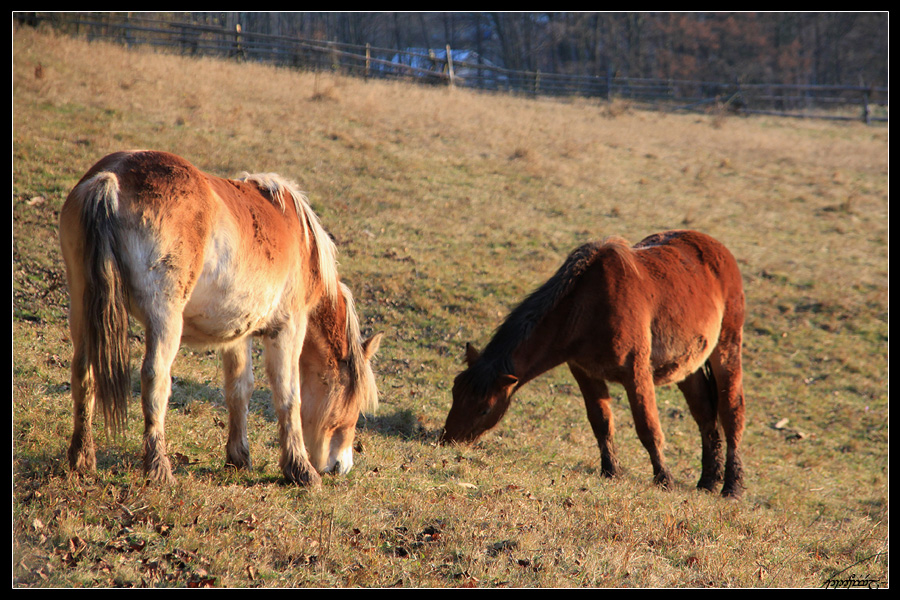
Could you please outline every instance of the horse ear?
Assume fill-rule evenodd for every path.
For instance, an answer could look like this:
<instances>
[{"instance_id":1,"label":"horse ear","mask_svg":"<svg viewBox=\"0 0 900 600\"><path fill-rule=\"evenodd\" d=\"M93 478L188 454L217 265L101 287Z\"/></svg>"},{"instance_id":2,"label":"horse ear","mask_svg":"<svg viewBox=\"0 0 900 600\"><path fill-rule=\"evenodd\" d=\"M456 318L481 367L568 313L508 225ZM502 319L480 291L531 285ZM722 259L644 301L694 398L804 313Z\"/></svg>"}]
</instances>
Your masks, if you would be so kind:
<instances>
[{"instance_id":1,"label":"horse ear","mask_svg":"<svg viewBox=\"0 0 900 600\"><path fill-rule=\"evenodd\" d=\"M516 376L509 374L499 375L498 381L501 387L505 388L513 386L517 384L519 380Z\"/></svg>"},{"instance_id":2,"label":"horse ear","mask_svg":"<svg viewBox=\"0 0 900 600\"><path fill-rule=\"evenodd\" d=\"M379 332L363 342L362 347L366 360L371 360L379 349L382 337L383 337L383 332Z\"/></svg>"},{"instance_id":3,"label":"horse ear","mask_svg":"<svg viewBox=\"0 0 900 600\"><path fill-rule=\"evenodd\" d=\"M467 342L465 352L465 359L469 368L477 361L480 356L480 354L476 348L470 343Z\"/></svg>"}]
</instances>

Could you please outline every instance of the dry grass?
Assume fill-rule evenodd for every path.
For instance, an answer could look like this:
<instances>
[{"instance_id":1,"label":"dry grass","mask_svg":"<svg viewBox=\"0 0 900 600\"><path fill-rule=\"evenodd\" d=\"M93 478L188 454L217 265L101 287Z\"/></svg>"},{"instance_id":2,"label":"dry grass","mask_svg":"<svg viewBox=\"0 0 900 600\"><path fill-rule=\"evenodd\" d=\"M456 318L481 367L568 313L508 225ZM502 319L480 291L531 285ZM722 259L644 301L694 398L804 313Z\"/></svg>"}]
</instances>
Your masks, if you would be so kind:
<instances>
[{"instance_id":1,"label":"dry grass","mask_svg":"<svg viewBox=\"0 0 900 600\"><path fill-rule=\"evenodd\" d=\"M78 41L23 29L13 32L14 586L377 586L818 587L838 572L888 582L888 129L855 124L641 112L621 103L533 100L296 72L259 65L185 59ZM271 170L297 180L340 245L341 272L357 296L366 331L388 333L376 362L382 399L379 415L360 422L358 464L347 478L328 478L316 494L280 484L266 378L259 372L250 415L254 471L239 474L222 468L225 411L217 356L184 350L177 361L168 428L179 483L170 489L146 486L139 475L140 418L133 418L125 440L102 440L96 477L70 478L63 458L71 426L68 382L67 300L55 227L62 200L83 172L108 151L148 146L171 151L218 175ZM482 346L511 305L551 274L571 247L613 233L636 241L652 231L679 227L701 229L727 242L743 267L748 300L746 339L748 418L745 456L749 490L740 504L695 492L700 446L684 402L672 389L661 390L659 404L677 490L657 491L623 399L616 406L625 477L615 482L599 478L597 452L575 385L563 372L552 372L523 389L499 428L473 448L439 447L434 440L449 407L449 388L466 340Z\"/></svg>"}]
</instances>

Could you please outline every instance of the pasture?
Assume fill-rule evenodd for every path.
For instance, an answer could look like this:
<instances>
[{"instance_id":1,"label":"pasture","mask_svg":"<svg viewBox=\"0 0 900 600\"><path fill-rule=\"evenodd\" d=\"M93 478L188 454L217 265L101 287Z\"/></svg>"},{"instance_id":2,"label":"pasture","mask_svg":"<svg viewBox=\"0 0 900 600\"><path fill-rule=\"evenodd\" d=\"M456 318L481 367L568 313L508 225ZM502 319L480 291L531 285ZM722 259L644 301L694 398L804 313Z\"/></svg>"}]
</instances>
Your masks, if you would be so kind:
<instances>
[{"instance_id":1,"label":"pasture","mask_svg":"<svg viewBox=\"0 0 900 600\"><path fill-rule=\"evenodd\" d=\"M335 73L304 73L258 65L164 56L16 28L13 34L13 331L12 488L13 586L18 587L824 587L834 580L888 583L889 128L861 124L637 111L622 102L536 100L345 78ZM258 344L254 349L255 384L249 415L250 472L224 468L227 423L219 355L183 348L175 360L166 437L176 482L169 486L145 482L141 474L140 377L134 377L128 427L117 440L98 432L97 473L71 477L65 455L72 427L67 289L56 226L67 193L89 167L108 152L134 148L166 149L221 177L273 171L297 182L337 245L341 276L355 295L363 336L385 333L374 362L380 409L358 422L354 470L344 476L325 475L315 491L283 483L274 413ZM437 444L468 341L482 348L508 311L556 270L572 248L614 234L635 243L654 231L694 228L720 239L739 261L747 300L744 346L745 431L742 447L746 491L739 502L696 490L701 447L696 425L675 386L658 389L657 399L674 489L656 488L621 387L611 387L622 476L612 480L601 477L600 455L577 386L566 369L555 369L519 391L503 421L472 447ZM131 328L132 371L139 368L144 331Z\"/></svg>"}]
</instances>

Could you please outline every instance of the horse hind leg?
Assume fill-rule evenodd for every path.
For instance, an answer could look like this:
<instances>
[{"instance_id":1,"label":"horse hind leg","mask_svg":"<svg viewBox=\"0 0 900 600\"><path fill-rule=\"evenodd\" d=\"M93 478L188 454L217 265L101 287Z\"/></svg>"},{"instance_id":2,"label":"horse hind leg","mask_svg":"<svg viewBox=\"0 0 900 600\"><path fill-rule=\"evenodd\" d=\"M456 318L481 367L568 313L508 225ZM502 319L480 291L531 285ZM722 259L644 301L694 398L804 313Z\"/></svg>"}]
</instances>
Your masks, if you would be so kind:
<instances>
[{"instance_id":1,"label":"horse hind leg","mask_svg":"<svg viewBox=\"0 0 900 600\"><path fill-rule=\"evenodd\" d=\"M223 361L226 403L229 413L229 430L226 448L226 465L241 469L250 469L252 466L247 435L247 421L249 404L254 382L251 357L251 338L247 338L231 347L225 348L222 353Z\"/></svg>"},{"instance_id":2,"label":"horse hind leg","mask_svg":"<svg viewBox=\"0 0 900 600\"><path fill-rule=\"evenodd\" d=\"M601 475L608 477L617 477L621 472L614 440L614 423L611 408L611 398L606 383L602 380L594 378L575 365L570 363L569 368L578 384L584 399L587 415L599 447L601 455Z\"/></svg>"},{"instance_id":3,"label":"horse hind leg","mask_svg":"<svg viewBox=\"0 0 900 600\"><path fill-rule=\"evenodd\" d=\"M702 467L701 476L697 484L697 488L713 491L722 480L722 464L721 437L717 419L717 410L718 398L715 380L708 366L704 366L677 385L686 399L692 415L698 425L701 437L702 453L701 463Z\"/></svg>"},{"instance_id":4,"label":"horse hind leg","mask_svg":"<svg viewBox=\"0 0 900 600\"><path fill-rule=\"evenodd\" d=\"M739 328L736 334L723 337L713 354L710 361L717 385L718 393L718 416L722 426L726 443L726 450L724 480L722 495L726 497L739 498L743 492L743 468L739 449L743 433L745 418L745 405L742 381L741 349L741 337Z\"/></svg>"},{"instance_id":5,"label":"horse hind leg","mask_svg":"<svg viewBox=\"0 0 900 600\"><path fill-rule=\"evenodd\" d=\"M166 483L174 483L171 465L166 453L165 430L165 419L168 402L171 392L171 368L180 345L182 320L179 312L177 317L156 320L146 327L146 351L141 370L141 394L144 419L143 452L144 473L149 479Z\"/></svg>"},{"instance_id":6,"label":"horse hind leg","mask_svg":"<svg viewBox=\"0 0 900 600\"><path fill-rule=\"evenodd\" d=\"M92 427L95 399L89 364L83 345L83 335L80 324L80 311L78 300L79 296L73 296L70 320L70 333L74 347L74 352L71 365L71 392L73 400L73 432L68 452L68 458L71 470L79 473L93 472L96 468L95 448Z\"/></svg>"}]
</instances>

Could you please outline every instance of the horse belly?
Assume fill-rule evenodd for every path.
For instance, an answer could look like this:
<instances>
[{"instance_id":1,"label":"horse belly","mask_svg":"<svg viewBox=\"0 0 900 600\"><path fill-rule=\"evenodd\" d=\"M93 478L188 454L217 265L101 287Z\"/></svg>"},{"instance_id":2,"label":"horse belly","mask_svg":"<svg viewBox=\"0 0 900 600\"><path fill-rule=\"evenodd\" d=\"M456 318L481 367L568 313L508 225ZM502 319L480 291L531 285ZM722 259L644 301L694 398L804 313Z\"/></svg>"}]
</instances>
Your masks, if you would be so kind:
<instances>
[{"instance_id":1,"label":"horse belly","mask_svg":"<svg viewBox=\"0 0 900 600\"><path fill-rule=\"evenodd\" d=\"M184 321L182 339L186 344L205 345L227 343L266 329L271 326L284 300L285 282L283 277L274 277L268 280L237 265L223 269L212 266L208 262L199 278L183 311Z\"/></svg>"},{"instance_id":2,"label":"horse belly","mask_svg":"<svg viewBox=\"0 0 900 600\"><path fill-rule=\"evenodd\" d=\"M721 326L721 317L698 327L681 330L671 329L666 332L654 332L651 349L651 364L655 385L664 385L681 381L699 369L708 359L717 343Z\"/></svg>"},{"instance_id":3,"label":"horse belly","mask_svg":"<svg viewBox=\"0 0 900 600\"><path fill-rule=\"evenodd\" d=\"M256 294L250 295L231 294L224 298L214 293L201 293L193 295L191 300L185 308L182 337L185 343L193 345L216 345L230 342L265 329L270 323L272 311L258 310L257 307L271 306L273 300L271 296Z\"/></svg>"}]
</instances>

